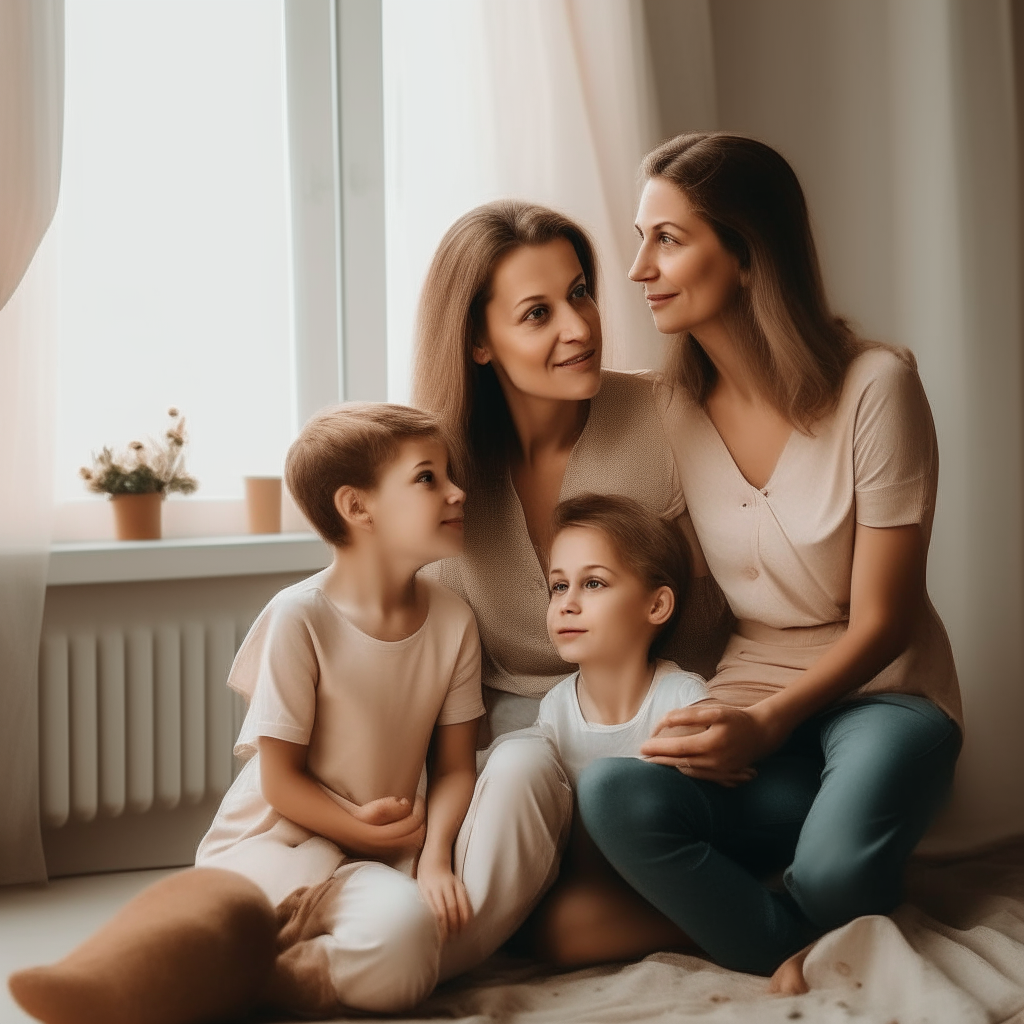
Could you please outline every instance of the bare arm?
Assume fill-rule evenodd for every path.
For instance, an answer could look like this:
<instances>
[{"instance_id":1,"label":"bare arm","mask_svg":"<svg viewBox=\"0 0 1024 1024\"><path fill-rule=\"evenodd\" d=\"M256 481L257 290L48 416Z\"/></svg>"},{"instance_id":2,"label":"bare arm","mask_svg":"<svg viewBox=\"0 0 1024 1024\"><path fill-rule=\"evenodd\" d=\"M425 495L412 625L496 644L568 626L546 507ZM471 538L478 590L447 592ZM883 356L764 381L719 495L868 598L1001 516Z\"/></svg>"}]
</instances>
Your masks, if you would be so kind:
<instances>
[{"instance_id":1,"label":"bare arm","mask_svg":"<svg viewBox=\"0 0 1024 1024\"><path fill-rule=\"evenodd\" d=\"M336 803L306 771L307 746L269 737L259 737L261 791L268 803L283 816L305 828L332 841L348 854L359 857L387 856L404 851L414 852L422 845L424 829L424 809L421 801L410 807L408 799L388 797L372 802L353 814Z\"/></svg>"},{"instance_id":2,"label":"bare arm","mask_svg":"<svg viewBox=\"0 0 1024 1024\"><path fill-rule=\"evenodd\" d=\"M443 935L456 932L468 922L473 913L463 883L453 873L452 855L453 845L471 802L476 782L475 748L479 723L479 719L453 725L435 727L432 759L428 767L427 822L426 840L418 864L417 877L421 890L437 916Z\"/></svg>"},{"instance_id":3,"label":"bare arm","mask_svg":"<svg viewBox=\"0 0 1024 1024\"><path fill-rule=\"evenodd\" d=\"M692 776L718 780L718 776L738 771L777 749L801 722L874 677L906 648L924 599L926 550L920 525L876 529L858 524L855 531L849 627L843 637L795 682L745 710L708 705L678 709L666 715L641 751L654 761L677 766ZM658 737L659 729L694 725L706 726L705 731L692 736Z\"/></svg>"}]
</instances>

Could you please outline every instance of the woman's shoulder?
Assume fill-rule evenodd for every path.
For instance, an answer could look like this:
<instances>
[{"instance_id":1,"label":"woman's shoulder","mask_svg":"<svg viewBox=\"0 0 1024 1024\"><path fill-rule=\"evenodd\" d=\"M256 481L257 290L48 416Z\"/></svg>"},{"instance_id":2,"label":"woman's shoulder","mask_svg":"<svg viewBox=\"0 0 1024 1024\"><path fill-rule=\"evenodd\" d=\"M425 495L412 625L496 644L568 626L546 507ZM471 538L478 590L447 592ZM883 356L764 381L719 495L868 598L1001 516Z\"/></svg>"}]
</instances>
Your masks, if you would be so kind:
<instances>
[{"instance_id":1,"label":"woman's shoulder","mask_svg":"<svg viewBox=\"0 0 1024 1024\"><path fill-rule=\"evenodd\" d=\"M604 403L623 401L654 401L664 384L661 374L651 370L638 370L634 371L603 368L601 372L601 386L597 397Z\"/></svg>"},{"instance_id":2,"label":"woman's shoulder","mask_svg":"<svg viewBox=\"0 0 1024 1024\"><path fill-rule=\"evenodd\" d=\"M862 350L851 360L844 380L843 391L844 397L851 394L859 395L870 388L879 387L885 390L904 386L909 382L919 382L916 360L912 352L908 349L877 342L864 342Z\"/></svg>"}]
</instances>

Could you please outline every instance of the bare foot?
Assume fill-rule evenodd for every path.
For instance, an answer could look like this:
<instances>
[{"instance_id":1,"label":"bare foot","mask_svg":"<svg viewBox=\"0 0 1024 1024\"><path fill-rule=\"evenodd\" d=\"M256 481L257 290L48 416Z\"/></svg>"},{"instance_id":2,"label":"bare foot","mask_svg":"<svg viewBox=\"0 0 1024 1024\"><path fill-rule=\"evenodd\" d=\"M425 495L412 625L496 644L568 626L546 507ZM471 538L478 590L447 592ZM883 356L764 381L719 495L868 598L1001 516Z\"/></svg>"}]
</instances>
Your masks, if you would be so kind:
<instances>
[{"instance_id":1,"label":"bare foot","mask_svg":"<svg viewBox=\"0 0 1024 1024\"><path fill-rule=\"evenodd\" d=\"M787 995L798 995L807 993L809 989L803 973L803 966L808 954L815 944L811 943L782 963L772 976L769 982L768 992L772 994Z\"/></svg>"}]
</instances>

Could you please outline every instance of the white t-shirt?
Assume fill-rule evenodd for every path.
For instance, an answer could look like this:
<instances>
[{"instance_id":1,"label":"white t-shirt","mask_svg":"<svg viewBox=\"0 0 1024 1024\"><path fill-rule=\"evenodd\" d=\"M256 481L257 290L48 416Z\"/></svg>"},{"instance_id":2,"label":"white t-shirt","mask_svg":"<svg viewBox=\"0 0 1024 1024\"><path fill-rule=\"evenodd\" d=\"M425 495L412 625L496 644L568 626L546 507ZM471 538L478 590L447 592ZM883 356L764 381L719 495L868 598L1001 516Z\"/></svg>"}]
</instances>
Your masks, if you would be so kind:
<instances>
[{"instance_id":1,"label":"white t-shirt","mask_svg":"<svg viewBox=\"0 0 1024 1024\"><path fill-rule=\"evenodd\" d=\"M227 684L250 700L234 752L247 763L223 800L212 827L200 846L200 859L271 829L281 817L263 798L260 787L257 744L262 735L308 746L307 770L338 803L360 805L384 796L415 798L434 726L466 722L484 715L480 684L480 646L473 613L458 596L432 580L420 578L416 585L426 588L429 604L425 621L413 635L390 643L366 635L347 619L321 590L326 570L277 594L257 619L236 656Z\"/></svg>"},{"instance_id":2,"label":"white t-shirt","mask_svg":"<svg viewBox=\"0 0 1024 1024\"><path fill-rule=\"evenodd\" d=\"M708 695L704 680L698 675L682 670L674 662L659 660L649 690L635 716L627 722L616 724L593 723L586 721L580 708L577 691L578 672L557 683L541 701L536 727L555 745L567 773L574 786L581 770L594 759L608 757L640 757L640 748L658 722L668 711L706 699Z\"/></svg>"}]
</instances>

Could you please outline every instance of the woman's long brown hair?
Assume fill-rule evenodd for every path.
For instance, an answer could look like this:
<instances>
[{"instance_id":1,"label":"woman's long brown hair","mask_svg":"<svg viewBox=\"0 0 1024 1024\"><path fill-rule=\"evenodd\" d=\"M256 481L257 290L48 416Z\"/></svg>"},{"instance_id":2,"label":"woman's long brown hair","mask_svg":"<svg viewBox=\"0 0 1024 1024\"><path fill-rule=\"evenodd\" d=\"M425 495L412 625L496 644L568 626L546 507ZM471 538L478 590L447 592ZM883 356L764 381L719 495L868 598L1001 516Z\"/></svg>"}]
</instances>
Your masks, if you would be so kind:
<instances>
[{"instance_id":1,"label":"woman's long brown hair","mask_svg":"<svg viewBox=\"0 0 1024 1024\"><path fill-rule=\"evenodd\" d=\"M454 477L463 485L484 483L502 473L519 445L501 388L492 366L474 363L472 346L482 340L493 272L501 259L520 247L542 245L562 237L571 243L581 264L589 294L596 300L597 263L590 237L579 225L555 210L510 198L482 205L462 216L448 229L433 257L420 297L413 382L413 404L434 414L442 426L449 449Z\"/></svg>"},{"instance_id":2,"label":"woman's long brown hair","mask_svg":"<svg viewBox=\"0 0 1024 1024\"><path fill-rule=\"evenodd\" d=\"M859 340L845 321L832 313L826 298L804 196L794 172L782 156L764 143L741 136L718 132L684 134L666 142L647 155L640 170L644 179L661 178L681 190L697 214L710 224L724 247L737 258L747 280L728 315L738 328L732 333L763 397L800 430L809 431L815 420L835 407L849 363L869 343ZM717 380L714 365L694 337L686 332L673 349L666 373L703 406Z\"/></svg>"}]
</instances>

